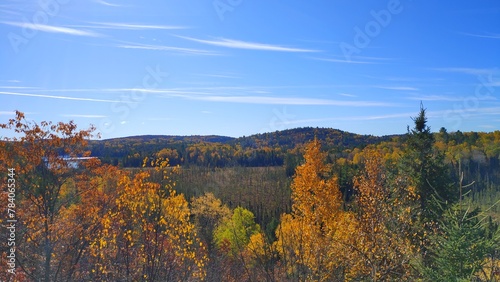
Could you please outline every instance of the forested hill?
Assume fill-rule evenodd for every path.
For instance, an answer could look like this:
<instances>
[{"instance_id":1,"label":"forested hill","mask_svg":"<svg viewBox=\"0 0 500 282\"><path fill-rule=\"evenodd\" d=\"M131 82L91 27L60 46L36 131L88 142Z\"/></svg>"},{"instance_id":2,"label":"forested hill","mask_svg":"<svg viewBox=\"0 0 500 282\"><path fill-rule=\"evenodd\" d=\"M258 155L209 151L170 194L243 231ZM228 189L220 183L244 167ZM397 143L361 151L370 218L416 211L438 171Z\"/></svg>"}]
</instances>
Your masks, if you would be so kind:
<instances>
[{"instance_id":1,"label":"forested hill","mask_svg":"<svg viewBox=\"0 0 500 282\"><path fill-rule=\"evenodd\" d=\"M316 138L320 140L325 148L337 152L341 152L347 149L361 148L369 144L374 144L391 139L391 137L377 137L369 135L361 135L330 128L319 128L305 127L235 138L223 136L169 136L157 135L135 136L95 141L91 142L90 148L93 156L97 156L106 162L126 167L140 167L143 159L147 157L156 156L168 157L173 165L197 165L213 167L219 167L239 165L244 166L268 166L283 165L287 153L299 155L304 144Z\"/></svg>"},{"instance_id":2,"label":"forested hill","mask_svg":"<svg viewBox=\"0 0 500 282\"><path fill-rule=\"evenodd\" d=\"M336 148L341 149L359 147L363 147L369 144L374 144L383 141L391 139L391 136L378 137L371 135L361 135L335 129L327 128L319 128L305 127L303 128L299 128L260 134L252 135L248 137L241 137L233 140L231 143L238 144L244 148L250 148L269 147L274 148L279 147L288 150L293 149L298 146L302 146L306 143L311 141L315 138L321 141L324 147L330 149Z\"/></svg>"},{"instance_id":3,"label":"forested hill","mask_svg":"<svg viewBox=\"0 0 500 282\"><path fill-rule=\"evenodd\" d=\"M350 162L356 163L363 159L362 149L369 145L377 147L383 152L386 158L396 157L399 149L404 143L404 135L398 135L378 137L369 135L361 135L328 128L316 128L306 127L260 134L237 138L221 136L163 136L159 135L137 136L95 141L91 141L90 148L93 156L99 157L104 162L125 167L140 167L145 158L160 157L167 157L172 165L215 167L240 166L250 167L269 166L280 166L285 165L290 168L292 173L295 166L300 160L303 153L304 144L316 138L321 142L323 149L336 159L345 159ZM442 151L446 158L446 162L454 166L458 169L458 165L481 164L487 164L492 167L497 167L500 154L500 131L488 133L480 132L453 132L449 133L442 127L439 132L434 133L436 150Z\"/></svg>"}]
</instances>

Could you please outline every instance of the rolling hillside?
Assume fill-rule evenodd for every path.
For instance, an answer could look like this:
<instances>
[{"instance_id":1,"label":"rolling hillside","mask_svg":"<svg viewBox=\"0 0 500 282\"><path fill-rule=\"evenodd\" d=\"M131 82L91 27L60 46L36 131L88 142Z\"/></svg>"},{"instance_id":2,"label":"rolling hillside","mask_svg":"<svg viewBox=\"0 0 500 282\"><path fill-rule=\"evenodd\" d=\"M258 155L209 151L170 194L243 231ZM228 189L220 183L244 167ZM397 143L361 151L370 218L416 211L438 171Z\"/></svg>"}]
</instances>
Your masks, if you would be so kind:
<instances>
[{"instance_id":1,"label":"rolling hillside","mask_svg":"<svg viewBox=\"0 0 500 282\"><path fill-rule=\"evenodd\" d=\"M157 135L135 136L95 141L91 141L90 148L93 156L99 157L106 162L127 167L140 167L144 158L153 156L163 150L164 156L169 158L172 165L198 165L214 167L235 166L270 166L283 165L286 153L299 153L301 146L317 137L327 150L339 153L346 149L362 148L369 144L374 144L392 139L391 136L380 137L355 134L335 129L307 127L234 138L223 136L165 136Z\"/></svg>"}]
</instances>

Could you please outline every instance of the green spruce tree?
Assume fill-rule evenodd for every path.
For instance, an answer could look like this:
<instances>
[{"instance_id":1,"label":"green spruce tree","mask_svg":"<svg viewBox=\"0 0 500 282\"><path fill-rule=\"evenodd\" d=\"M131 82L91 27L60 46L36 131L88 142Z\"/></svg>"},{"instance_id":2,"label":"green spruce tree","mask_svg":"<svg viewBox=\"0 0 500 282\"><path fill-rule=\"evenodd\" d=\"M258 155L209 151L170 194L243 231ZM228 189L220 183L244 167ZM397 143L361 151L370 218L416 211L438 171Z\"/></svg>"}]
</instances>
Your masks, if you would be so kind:
<instances>
[{"instance_id":1,"label":"green spruce tree","mask_svg":"<svg viewBox=\"0 0 500 282\"><path fill-rule=\"evenodd\" d=\"M482 274L486 279L488 271L484 269L486 262L486 258L492 256L498 248L498 225L493 224L490 217L486 220L487 216L481 213L479 208L472 209L470 203L466 204L464 200L460 199L460 201L450 207L443 213L443 217L439 224L440 230L431 236L428 251L428 264L424 266L420 265L421 272L426 281L484 281L477 278L478 274ZM462 186L463 174L461 176L459 189L462 196L461 191L472 183L464 187Z\"/></svg>"},{"instance_id":2,"label":"green spruce tree","mask_svg":"<svg viewBox=\"0 0 500 282\"><path fill-rule=\"evenodd\" d=\"M426 109L421 105L419 115L413 119L415 125L413 129L408 128L408 132L406 136L406 146L403 158L401 164L401 172L406 176L409 187L412 186L418 197L418 203L416 207L416 216L418 221L423 225L429 224L441 218L443 211L449 206L458 200L458 191L453 187L448 167L444 162L444 154L438 151L434 146L435 140L430 128L427 124Z\"/></svg>"},{"instance_id":3,"label":"green spruce tree","mask_svg":"<svg viewBox=\"0 0 500 282\"><path fill-rule=\"evenodd\" d=\"M495 239L491 239L486 236L486 228L479 218L480 212L478 208L471 210L462 208L457 204L447 210L444 214L440 225L442 232L431 236L431 244L428 250L430 263L423 270L424 277L426 281L472 281L475 276L482 268L485 262L487 255L491 253L495 245Z\"/></svg>"}]
</instances>

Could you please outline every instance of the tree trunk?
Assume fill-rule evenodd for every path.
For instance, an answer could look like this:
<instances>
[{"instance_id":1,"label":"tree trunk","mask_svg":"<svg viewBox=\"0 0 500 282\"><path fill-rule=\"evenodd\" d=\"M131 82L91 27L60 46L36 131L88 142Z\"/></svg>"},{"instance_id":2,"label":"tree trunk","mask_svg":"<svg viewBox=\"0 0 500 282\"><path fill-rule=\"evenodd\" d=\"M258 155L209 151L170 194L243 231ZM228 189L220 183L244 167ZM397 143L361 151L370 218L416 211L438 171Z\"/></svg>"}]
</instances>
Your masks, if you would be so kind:
<instances>
[{"instance_id":1,"label":"tree trunk","mask_svg":"<svg viewBox=\"0 0 500 282\"><path fill-rule=\"evenodd\" d=\"M52 281L50 280L51 264L51 256L52 252L51 247L49 233L49 228L48 223L46 220L45 227L45 231L46 233L45 238L44 255L45 253L44 270L44 281L47 282Z\"/></svg>"}]
</instances>

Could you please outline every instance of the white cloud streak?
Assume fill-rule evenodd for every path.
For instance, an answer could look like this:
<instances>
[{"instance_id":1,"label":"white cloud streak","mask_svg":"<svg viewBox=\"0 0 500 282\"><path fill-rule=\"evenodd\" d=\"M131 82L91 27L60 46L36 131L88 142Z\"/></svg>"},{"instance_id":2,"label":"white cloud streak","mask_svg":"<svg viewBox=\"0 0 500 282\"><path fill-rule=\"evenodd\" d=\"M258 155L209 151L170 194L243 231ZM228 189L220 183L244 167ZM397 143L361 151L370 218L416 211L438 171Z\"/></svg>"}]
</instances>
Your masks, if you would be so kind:
<instances>
[{"instance_id":1,"label":"white cloud streak","mask_svg":"<svg viewBox=\"0 0 500 282\"><path fill-rule=\"evenodd\" d=\"M350 60L343 59L327 58L322 58L312 57L311 59L328 62L336 63L355 64L377 64L377 62L368 61Z\"/></svg>"},{"instance_id":2,"label":"white cloud streak","mask_svg":"<svg viewBox=\"0 0 500 282\"><path fill-rule=\"evenodd\" d=\"M408 97L407 99L411 100L424 101L461 101L465 99L462 97L454 97L439 95L422 95L420 96L416 96Z\"/></svg>"},{"instance_id":3,"label":"white cloud streak","mask_svg":"<svg viewBox=\"0 0 500 282\"><path fill-rule=\"evenodd\" d=\"M281 105L327 106L340 106L363 107L391 107L398 106L398 104L372 101L354 100L349 101L313 98L291 97L282 97L259 95L247 95L247 93L254 93L257 91L262 91L262 89L253 87L205 87L195 88L191 87L181 88L162 89L122 88L98 89L89 89L88 92L140 92L159 95L160 97L171 98L179 98L202 101L231 103L250 104ZM63 91L71 91L68 88ZM82 92L82 89L77 90Z\"/></svg>"},{"instance_id":4,"label":"white cloud streak","mask_svg":"<svg viewBox=\"0 0 500 282\"><path fill-rule=\"evenodd\" d=\"M224 38L220 38L216 40L205 40L182 36L176 36L187 40L204 44L209 45L229 48L240 49L255 50L266 51L289 52L320 52L319 50L305 49L299 48L287 47L262 43L249 42Z\"/></svg>"},{"instance_id":5,"label":"white cloud streak","mask_svg":"<svg viewBox=\"0 0 500 282\"><path fill-rule=\"evenodd\" d=\"M499 71L498 69L490 68L478 68L458 67L448 67L444 68L433 68L433 70L445 72L459 73L473 75L490 75L494 73L498 73Z\"/></svg>"},{"instance_id":6,"label":"white cloud streak","mask_svg":"<svg viewBox=\"0 0 500 282\"><path fill-rule=\"evenodd\" d=\"M14 115L17 114L13 111L0 111L0 115Z\"/></svg>"},{"instance_id":7,"label":"white cloud streak","mask_svg":"<svg viewBox=\"0 0 500 282\"><path fill-rule=\"evenodd\" d=\"M71 25L71 27L81 28L102 29L128 30L171 30L188 29L188 27L181 26L161 25L143 24L123 23L101 22L91 22L87 25Z\"/></svg>"},{"instance_id":8,"label":"white cloud streak","mask_svg":"<svg viewBox=\"0 0 500 282\"><path fill-rule=\"evenodd\" d=\"M398 106L398 104L372 101L363 101L353 100L349 101L313 98L291 97L282 97L259 95L248 95L248 93L254 93L257 91L264 91L262 89L253 87L229 87L206 87L194 88L190 87L182 88L160 89L127 88L105 89L96 89L91 92L101 91L102 92L140 92L154 94L167 98L181 98L185 99L212 102L234 103L247 104L282 105L326 106L339 106L362 107L391 107Z\"/></svg>"},{"instance_id":9,"label":"white cloud streak","mask_svg":"<svg viewBox=\"0 0 500 282\"><path fill-rule=\"evenodd\" d=\"M398 118L396 119L406 118L410 118L416 114L414 113L396 113L394 114L379 115L367 116L362 116L342 117L338 118L338 120L349 121L365 121L372 120L389 119Z\"/></svg>"},{"instance_id":10,"label":"white cloud streak","mask_svg":"<svg viewBox=\"0 0 500 282\"><path fill-rule=\"evenodd\" d=\"M22 86L0 86L0 89L30 89L34 90L39 89L38 87L34 87Z\"/></svg>"},{"instance_id":11,"label":"white cloud streak","mask_svg":"<svg viewBox=\"0 0 500 282\"><path fill-rule=\"evenodd\" d=\"M93 2L106 6L113 7L121 7L121 5L112 3L102 0L93 0Z\"/></svg>"},{"instance_id":12,"label":"white cloud streak","mask_svg":"<svg viewBox=\"0 0 500 282\"><path fill-rule=\"evenodd\" d=\"M339 95L343 96L348 97L354 98L358 96L357 95L345 93L340 93Z\"/></svg>"},{"instance_id":13,"label":"white cloud streak","mask_svg":"<svg viewBox=\"0 0 500 282\"><path fill-rule=\"evenodd\" d=\"M159 95L160 97L175 98L212 102L234 103L247 104L282 105L324 106L338 106L361 107L394 107L400 104L382 102L358 100L340 100L296 97L281 97L265 95L248 95L248 93L254 93L259 90L262 93L268 93L264 88L237 86L228 86L226 87L202 87L196 88L190 87L182 88L160 89L124 88L84 89L65 89L43 90L46 92L85 92L93 93L106 92L112 93L135 92L140 92ZM6 92L0 92L0 94L12 93L8 95L31 96L49 98L83 100L87 98L79 98L58 96L18 93ZM110 100L87 99L90 101L114 102L116 101Z\"/></svg>"},{"instance_id":14,"label":"white cloud streak","mask_svg":"<svg viewBox=\"0 0 500 282\"><path fill-rule=\"evenodd\" d=\"M481 34L465 33L461 33L461 34L469 36L482 38L495 39L500 39L500 34Z\"/></svg>"},{"instance_id":15,"label":"white cloud streak","mask_svg":"<svg viewBox=\"0 0 500 282\"><path fill-rule=\"evenodd\" d=\"M259 96L233 96L211 95L203 96L205 95L178 95L181 97L192 100L197 100L215 102L235 103L246 104L284 105L291 105L314 106L339 106L362 107L386 107L395 106L395 104L369 101L347 101L323 99L311 98L285 97Z\"/></svg>"},{"instance_id":16,"label":"white cloud streak","mask_svg":"<svg viewBox=\"0 0 500 282\"><path fill-rule=\"evenodd\" d=\"M407 86L374 86L377 88L389 90L402 91L418 91L419 89L415 87Z\"/></svg>"},{"instance_id":17,"label":"white cloud streak","mask_svg":"<svg viewBox=\"0 0 500 282\"><path fill-rule=\"evenodd\" d=\"M400 105L395 103L360 100L342 100L300 97L289 97L265 95L253 95L248 93L269 93L264 88L228 86L226 87L176 88L166 89L119 88L85 89L70 89L34 90L38 94L3 91L0 91L0 95L6 95L30 97L95 102L119 103L124 101L101 99L53 95L48 95L44 93L64 92L101 93L106 93L141 92L156 95L156 97L177 98L201 101L225 103L253 104L272 105L291 105L314 106L376 107L394 107ZM356 97L353 95L348 94L342 96L349 97Z\"/></svg>"},{"instance_id":18,"label":"white cloud streak","mask_svg":"<svg viewBox=\"0 0 500 282\"><path fill-rule=\"evenodd\" d=\"M468 98L466 97L455 97L440 95L420 95L416 96L408 97L407 99L411 100L424 101L448 101L453 102L460 101L464 101ZM492 96L487 96L480 99L483 100L498 100L494 97Z\"/></svg>"},{"instance_id":19,"label":"white cloud streak","mask_svg":"<svg viewBox=\"0 0 500 282\"><path fill-rule=\"evenodd\" d=\"M218 74L206 74L196 73L192 75L199 76L209 77L222 78L228 78L233 79L242 78L234 75Z\"/></svg>"},{"instance_id":20,"label":"white cloud streak","mask_svg":"<svg viewBox=\"0 0 500 282\"><path fill-rule=\"evenodd\" d=\"M411 118L414 113L399 113L395 114L380 115L366 116L345 116L339 117L317 118L305 119L285 121L276 124L280 126L299 124L307 124L319 122L343 121L368 121L372 120L391 119Z\"/></svg>"},{"instance_id":21,"label":"white cloud streak","mask_svg":"<svg viewBox=\"0 0 500 282\"><path fill-rule=\"evenodd\" d=\"M1 23L12 26L35 30L43 32L54 33L66 34L76 36L96 37L100 37L103 35L90 31L77 29L65 27L56 26L41 24L35 24L24 22L25 23L17 22L1 22Z\"/></svg>"},{"instance_id":22,"label":"white cloud streak","mask_svg":"<svg viewBox=\"0 0 500 282\"><path fill-rule=\"evenodd\" d=\"M108 116L103 115L99 115L81 114L64 114L60 115L63 117L78 118L105 118Z\"/></svg>"},{"instance_id":23,"label":"white cloud streak","mask_svg":"<svg viewBox=\"0 0 500 282\"><path fill-rule=\"evenodd\" d=\"M167 51L177 53L195 55L201 55L216 56L221 54L216 52L206 50L189 48L175 47L171 46L159 45L151 45L143 44L129 43L125 43L123 44L119 44L115 46L119 48L132 49L138 49L158 51Z\"/></svg>"},{"instance_id":24,"label":"white cloud streak","mask_svg":"<svg viewBox=\"0 0 500 282\"><path fill-rule=\"evenodd\" d=\"M0 91L0 95L22 96L27 97L47 98L52 99L70 100L81 101L97 102L114 103L119 103L124 101L112 100L99 99L89 98L76 97L60 96L51 95L37 94L28 93L8 92Z\"/></svg>"},{"instance_id":25,"label":"white cloud streak","mask_svg":"<svg viewBox=\"0 0 500 282\"><path fill-rule=\"evenodd\" d=\"M310 59L321 61L336 63L353 64L380 64L381 62L393 60L391 58L375 57L360 56L356 56L349 60L345 59L342 57L336 58L314 57L310 57Z\"/></svg>"}]
</instances>

